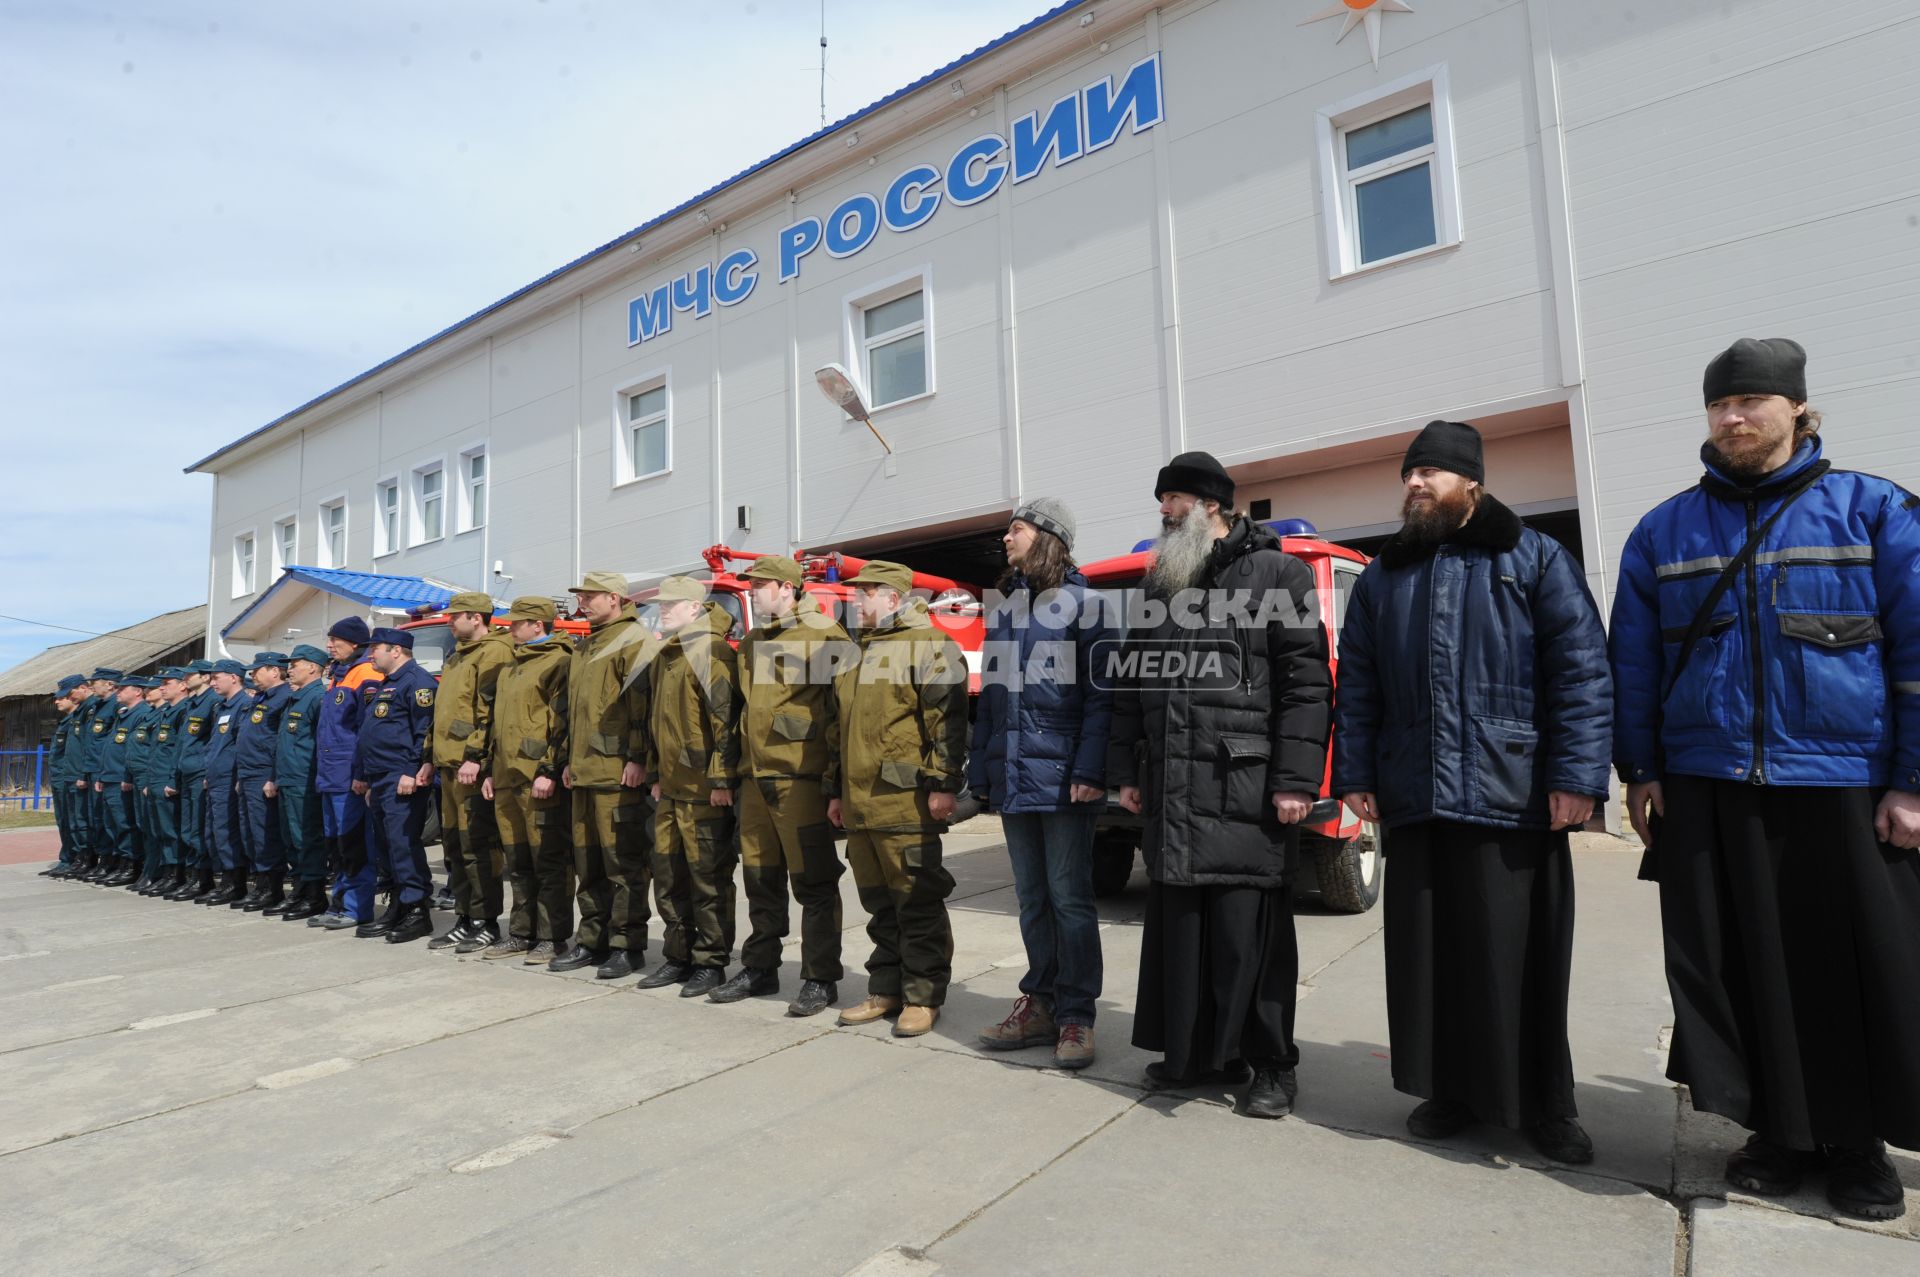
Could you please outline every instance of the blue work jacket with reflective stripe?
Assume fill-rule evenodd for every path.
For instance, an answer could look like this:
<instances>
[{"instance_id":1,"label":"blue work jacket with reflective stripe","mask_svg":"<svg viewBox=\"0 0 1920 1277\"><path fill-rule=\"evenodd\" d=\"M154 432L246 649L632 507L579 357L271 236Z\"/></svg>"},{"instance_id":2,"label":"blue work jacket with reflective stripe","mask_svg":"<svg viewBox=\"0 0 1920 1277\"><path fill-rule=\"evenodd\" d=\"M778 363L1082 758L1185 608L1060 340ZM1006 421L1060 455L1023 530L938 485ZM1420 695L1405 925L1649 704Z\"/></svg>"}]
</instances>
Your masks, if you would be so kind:
<instances>
[{"instance_id":1,"label":"blue work jacket with reflective stripe","mask_svg":"<svg viewBox=\"0 0 1920 1277\"><path fill-rule=\"evenodd\" d=\"M1746 487L1712 465L1714 453L1702 449L1708 472L1699 485L1666 501L1641 519L1624 548L1609 637L1616 695L1614 761L1624 781L1655 781L1665 772L1784 786L1887 786L1920 793L1920 500L1888 479L1831 469L1788 506L1720 601L1677 681L1672 676L1683 636L1717 578L1798 477L1822 458L1818 437L1803 442L1788 465Z\"/></svg>"}]
</instances>

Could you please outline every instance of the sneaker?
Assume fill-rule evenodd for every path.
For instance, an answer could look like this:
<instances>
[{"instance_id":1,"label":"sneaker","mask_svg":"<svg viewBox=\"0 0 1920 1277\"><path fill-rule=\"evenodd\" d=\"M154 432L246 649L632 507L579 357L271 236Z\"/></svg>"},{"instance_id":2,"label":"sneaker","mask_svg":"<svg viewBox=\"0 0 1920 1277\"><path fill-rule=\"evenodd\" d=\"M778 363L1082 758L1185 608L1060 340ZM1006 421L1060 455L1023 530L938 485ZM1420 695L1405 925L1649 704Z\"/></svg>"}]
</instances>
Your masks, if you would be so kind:
<instances>
[{"instance_id":1,"label":"sneaker","mask_svg":"<svg viewBox=\"0 0 1920 1277\"><path fill-rule=\"evenodd\" d=\"M1444 1139L1459 1133L1474 1121L1474 1114L1465 1104L1434 1097L1419 1104L1407 1117L1406 1124L1409 1133L1420 1139Z\"/></svg>"},{"instance_id":2,"label":"sneaker","mask_svg":"<svg viewBox=\"0 0 1920 1277\"><path fill-rule=\"evenodd\" d=\"M1057 1068L1074 1070L1084 1068L1093 1063L1095 1056L1093 1027L1074 1024L1060 1026L1051 1064Z\"/></svg>"},{"instance_id":3,"label":"sneaker","mask_svg":"<svg viewBox=\"0 0 1920 1277\"><path fill-rule=\"evenodd\" d=\"M1892 1220L1905 1212L1904 1190L1900 1178L1886 1155L1884 1143L1870 1151L1827 1148L1827 1194L1829 1202L1837 1211L1850 1216L1871 1220Z\"/></svg>"},{"instance_id":4,"label":"sneaker","mask_svg":"<svg viewBox=\"0 0 1920 1277\"><path fill-rule=\"evenodd\" d=\"M1799 1188L1804 1170L1812 1157L1811 1153L1792 1149L1756 1134L1728 1159L1724 1178L1733 1187L1762 1196L1781 1196L1793 1193Z\"/></svg>"},{"instance_id":5,"label":"sneaker","mask_svg":"<svg viewBox=\"0 0 1920 1277\"><path fill-rule=\"evenodd\" d=\"M1593 1158L1593 1146L1591 1140L1578 1122L1568 1117L1533 1123L1524 1130L1528 1139L1542 1155L1555 1162L1580 1165L1590 1163Z\"/></svg>"},{"instance_id":6,"label":"sneaker","mask_svg":"<svg viewBox=\"0 0 1920 1277\"><path fill-rule=\"evenodd\" d=\"M539 941L527 950L524 960L524 965L534 966L550 963L557 955L557 949L555 943L551 941Z\"/></svg>"},{"instance_id":7,"label":"sneaker","mask_svg":"<svg viewBox=\"0 0 1920 1277\"><path fill-rule=\"evenodd\" d=\"M1002 1021L979 1033L978 1040L981 1046L991 1050L1015 1050L1029 1047L1055 1044L1059 1031L1047 1006L1033 997L1023 995L1016 1000L1010 1013Z\"/></svg>"},{"instance_id":8,"label":"sneaker","mask_svg":"<svg viewBox=\"0 0 1920 1277\"><path fill-rule=\"evenodd\" d=\"M1290 1115L1297 1093L1297 1078L1294 1070L1279 1068L1256 1068L1252 1083L1240 1109L1242 1116L1266 1119L1276 1119Z\"/></svg>"},{"instance_id":9,"label":"sneaker","mask_svg":"<svg viewBox=\"0 0 1920 1277\"><path fill-rule=\"evenodd\" d=\"M483 951L481 955L483 959L494 960L517 957L525 958L534 945L525 939L508 935L499 939Z\"/></svg>"}]
</instances>

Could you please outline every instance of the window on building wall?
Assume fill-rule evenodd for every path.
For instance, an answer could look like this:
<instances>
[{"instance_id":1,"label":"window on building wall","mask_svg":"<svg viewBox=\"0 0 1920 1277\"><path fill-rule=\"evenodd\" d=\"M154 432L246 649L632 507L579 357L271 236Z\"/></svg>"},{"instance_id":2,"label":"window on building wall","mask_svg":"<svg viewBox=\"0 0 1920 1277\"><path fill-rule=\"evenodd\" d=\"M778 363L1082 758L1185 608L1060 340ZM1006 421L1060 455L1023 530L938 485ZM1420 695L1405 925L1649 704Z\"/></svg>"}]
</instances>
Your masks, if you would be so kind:
<instances>
[{"instance_id":1,"label":"window on building wall","mask_svg":"<svg viewBox=\"0 0 1920 1277\"><path fill-rule=\"evenodd\" d=\"M413 474L413 544L418 545L441 539L445 533L445 467L441 462L436 462L416 468Z\"/></svg>"},{"instance_id":2,"label":"window on building wall","mask_svg":"<svg viewBox=\"0 0 1920 1277\"><path fill-rule=\"evenodd\" d=\"M320 566L335 569L344 567L346 563L347 507L343 497L321 504L318 514L319 537L318 542Z\"/></svg>"},{"instance_id":3,"label":"window on building wall","mask_svg":"<svg viewBox=\"0 0 1920 1277\"><path fill-rule=\"evenodd\" d=\"M875 410L931 394L933 388L929 293L925 273L916 273L849 302L857 371Z\"/></svg>"},{"instance_id":4,"label":"window on building wall","mask_svg":"<svg viewBox=\"0 0 1920 1277\"><path fill-rule=\"evenodd\" d=\"M399 481L396 477L379 481L376 486L375 521L375 557L391 554L401 548L400 529L401 510Z\"/></svg>"},{"instance_id":5,"label":"window on building wall","mask_svg":"<svg viewBox=\"0 0 1920 1277\"><path fill-rule=\"evenodd\" d=\"M255 588L255 568L256 546L254 533L248 532L236 536L233 545L232 580L232 592L234 597L240 597L253 592Z\"/></svg>"},{"instance_id":6,"label":"window on building wall","mask_svg":"<svg viewBox=\"0 0 1920 1277\"><path fill-rule=\"evenodd\" d=\"M297 517L289 516L275 523L273 549L273 571L276 576L296 563L297 549Z\"/></svg>"},{"instance_id":7,"label":"window on building wall","mask_svg":"<svg viewBox=\"0 0 1920 1277\"><path fill-rule=\"evenodd\" d=\"M1458 244L1460 223L1445 68L1435 68L1319 112L1318 126L1330 274L1334 278Z\"/></svg>"},{"instance_id":8,"label":"window on building wall","mask_svg":"<svg viewBox=\"0 0 1920 1277\"><path fill-rule=\"evenodd\" d=\"M660 375L623 388L616 396L618 481L627 482L667 472L671 467L670 436L670 390L665 375Z\"/></svg>"},{"instance_id":9,"label":"window on building wall","mask_svg":"<svg viewBox=\"0 0 1920 1277\"><path fill-rule=\"evenodd\" d=\"M463 452L460 458L460 492L458 529L464 533L484 526L487 516L487 456L485 446L479 446Z\"/></svg>"}]
</instances>

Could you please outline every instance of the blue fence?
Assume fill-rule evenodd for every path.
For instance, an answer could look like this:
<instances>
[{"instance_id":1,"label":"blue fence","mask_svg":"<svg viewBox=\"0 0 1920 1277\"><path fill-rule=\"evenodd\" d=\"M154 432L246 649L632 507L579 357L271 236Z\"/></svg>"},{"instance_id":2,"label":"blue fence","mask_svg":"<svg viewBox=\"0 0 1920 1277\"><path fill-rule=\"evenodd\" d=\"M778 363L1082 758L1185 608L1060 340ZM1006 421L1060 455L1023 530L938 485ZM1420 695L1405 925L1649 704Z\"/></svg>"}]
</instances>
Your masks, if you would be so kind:
<instances>
[{"instance_id":1,"label":"blue fence","mask_svg":"<svg viewBox=\"0 0 1920 1277\"><path fill-rule=\"evenodd\" d=\"M0 751L0 811L52 810L53 802L48 775L47 750L41 747L32 750Z\"/></svg>"}]
</instances>

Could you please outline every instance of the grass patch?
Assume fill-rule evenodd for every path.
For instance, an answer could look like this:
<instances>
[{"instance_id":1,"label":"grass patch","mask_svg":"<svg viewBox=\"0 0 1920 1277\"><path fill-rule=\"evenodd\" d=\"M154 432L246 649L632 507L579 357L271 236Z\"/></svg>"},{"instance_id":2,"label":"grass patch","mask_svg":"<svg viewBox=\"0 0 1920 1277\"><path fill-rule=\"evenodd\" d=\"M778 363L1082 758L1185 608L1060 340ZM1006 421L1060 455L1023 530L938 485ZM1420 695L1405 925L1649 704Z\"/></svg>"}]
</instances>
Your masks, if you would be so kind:
<instances>
[{"instance_id":1,"label":"grass patch","mask_svg":"<svg viewBox=\"0 0 1920 1277\"><path fill-rule=\"evenodd\" d=\"M55 814L50 810L0 810L0 830L39 828L52 828L56 826Z\"/></svg>"}]
</instances>

